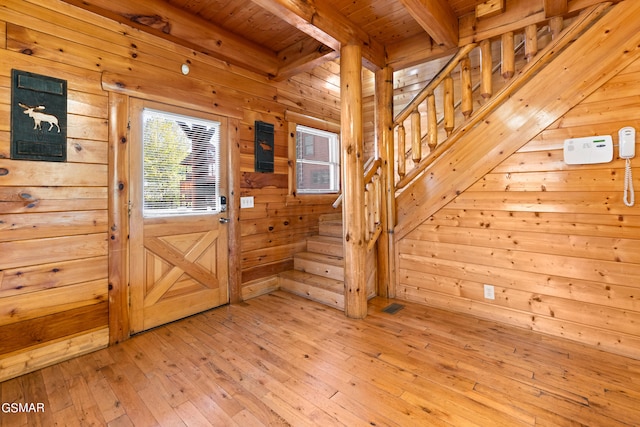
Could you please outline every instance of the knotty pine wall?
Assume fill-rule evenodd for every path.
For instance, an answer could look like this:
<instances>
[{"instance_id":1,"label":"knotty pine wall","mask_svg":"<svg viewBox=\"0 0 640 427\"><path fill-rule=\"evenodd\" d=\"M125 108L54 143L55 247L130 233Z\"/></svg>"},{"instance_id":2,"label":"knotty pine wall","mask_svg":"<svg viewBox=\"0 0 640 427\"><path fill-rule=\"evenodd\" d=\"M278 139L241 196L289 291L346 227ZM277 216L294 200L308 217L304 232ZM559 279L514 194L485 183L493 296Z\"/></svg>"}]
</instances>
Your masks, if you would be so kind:
<instances>
[{"instance_id":1,"label":"knotty pine wall","mask_svg":"<svg viewBox=\"0 0 640 427\"><path fill-rule=\"evenodd\" d=\"M55 0L45 2L5 0L0 9L0 381L108 345L109 341L108 287L116 281L109 274L109 242L111 238L109 220L109 94L102 85L116 78L135 82L136 95L165 102L173 98L178 105L210 109L214 113L233 116L238 124L239 146L240 170L233 171L243 194L255 196L255 208L240 210L240 254L243 288L240 293L246 298L269 289L275 274L291 265L292 254L300 248L305 236L317 230L318 215L331 211L331 199L288 196L286 111L291 111L331 121L339 121L339 83L334 81L330 65L280 83L272 83L264 77L235 68L198 53ZM10 160L10 77L12 68L65 79L68 83L68 162L54 163ZM257 174L253 172L253 128L255 119L276 124L275 174ZM192 72L186 77L180 74L180 64L189 60ZM209 93L195 93L193 88L210 88Z\"/></svg>"},{"instance_id":2,"label":"knotty pine wall","mask_svg":"<svg viewBox=\"0 0 640 427\"><path fill-rule=\"evenodd\" d=\"M640 357L640 203L628 208L623 203L624 161L618 158L617 131L624 126L634 126L640 135L640 63L636 62L620 73L463 193L406 236L398 245L398 297L574 340L612 352L636 358ZM606 164L571 166L564 164L562 148L564 138L611 134L614 140L614 161ZM633 170L636 191L640 189L640 158L636 157ZM483 283L495 286L495 301L484 299Z\"/></svg>"}]
</instances>

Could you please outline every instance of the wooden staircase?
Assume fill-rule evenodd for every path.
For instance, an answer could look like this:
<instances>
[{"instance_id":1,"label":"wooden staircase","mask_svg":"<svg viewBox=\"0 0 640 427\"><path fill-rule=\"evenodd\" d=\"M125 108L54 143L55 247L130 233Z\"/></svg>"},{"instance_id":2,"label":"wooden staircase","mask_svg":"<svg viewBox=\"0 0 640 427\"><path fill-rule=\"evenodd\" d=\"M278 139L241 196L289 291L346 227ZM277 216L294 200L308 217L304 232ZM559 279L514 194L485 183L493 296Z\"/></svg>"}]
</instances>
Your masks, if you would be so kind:
<instances>
[{"instance_id":1,"label":"wooden staircase","mask_svg":"<svg viewBox=\"0 0 640 427\"><path fill-rule=\"evenodd\" d=\"M341 310L344 310L344 255L342 237L342 219L340 214L330 214L319 217L319 234L307 238L306 245L306 251L298 253L294 256L294 269L279 274L279 285L281 289ZM375 260L374 251L369 251L367 258L367 271L371 273L367 279L367 294L370 299L375 295Z\"/></svg>"}]
</instances>

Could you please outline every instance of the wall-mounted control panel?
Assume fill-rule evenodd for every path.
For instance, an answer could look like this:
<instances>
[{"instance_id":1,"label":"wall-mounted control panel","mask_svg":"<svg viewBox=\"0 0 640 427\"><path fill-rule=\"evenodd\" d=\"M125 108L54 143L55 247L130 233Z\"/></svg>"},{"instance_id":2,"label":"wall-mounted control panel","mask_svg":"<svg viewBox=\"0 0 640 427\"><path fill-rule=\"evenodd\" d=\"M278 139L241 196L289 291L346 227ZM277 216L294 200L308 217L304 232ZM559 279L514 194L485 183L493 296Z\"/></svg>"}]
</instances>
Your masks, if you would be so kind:
<instances>
[{"instance_id":1,"label":"wall-mounted control panel","mask_svg":"<svg viewBox=\"0 0 640 427\"><path fill-rule=\"evenodd\" d=\"M602 136L593 136L587 137L566 139L564 142L564 163L573 165L586 164L607 163L613 161L613 141L611 135L604 135Z\"/></svg>"}]
</instances>

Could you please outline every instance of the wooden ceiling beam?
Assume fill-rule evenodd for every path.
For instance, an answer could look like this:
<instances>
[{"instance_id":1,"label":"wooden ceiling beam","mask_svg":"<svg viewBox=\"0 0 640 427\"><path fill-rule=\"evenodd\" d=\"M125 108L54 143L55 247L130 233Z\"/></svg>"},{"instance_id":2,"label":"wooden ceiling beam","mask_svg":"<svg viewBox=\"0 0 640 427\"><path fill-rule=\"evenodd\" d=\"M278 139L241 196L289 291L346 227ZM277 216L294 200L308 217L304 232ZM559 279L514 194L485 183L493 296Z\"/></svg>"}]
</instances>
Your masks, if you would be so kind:
<instances>
[{"instance_id":1,"label":"wooden ceiling beam","mask_svg":"<svg viewBox=\"0 0 640 427\"><path fill-rule=\"evenodd\" d=\"M339 52L334 50L320 42L313 39L306 39L291 46L278 53L278 57L280 64L277 75L272 79L276 81L281 81L300 73L309 71L325 62L331 61L339 57Z\"/></svg>"},{"instance_id":2,"label":"wooden ceiling beam","mask_svg":"<svg viewBox=\"0 0 640 427\"><path fill-rule=\"evenodd\" d=\"M203 52L223 61L265 75L272 76L278 73L278 59L276 53L236 35L205 20L167 3L150 0L64 0L65 2L86 10L169 40L197 51Z\"/></svg>"},{"instance_id":3,"label":"wooden ceiling beam","mask_svg":"<svg viewBox=\"0 0 640 427\"><path fill-rule=\"evenodd\" d=\"M417 35L386 46L387 60L387 65L391 66L395 72L406 68L451 54L455 53L455 48L445 48L434 43L433 39L427 33L421 33Z\"/></svg>"},{"instance_id":4,"label":"wooden ceiling beam","mask_svg":"<svg viewBox=\"0 0 640 427\"><path fill-rule=\"evenodd\" d=\"M447 1L443 0L401 0L401 2L412 16L431 37L438 44L444 47L454 47L458 45L459 37L458 29L459 29L458 19Z\"/></svg>"},{"instance_id":5,"label":"wooden ceiling beam","mask_svg":"<svg viewBox=\"0 0 640 427\"><path fill-rule=\"evenodd\" d=\"M385 67L385 58L384 47L373 39L362 29L356 25L325 0L251 0L256 4L277 16L296 28L336 51L340 51L341 45L356 42L362 46L363 59L367 68L374 70Z\"/></svg>"},{"instance_id":6,"label":"wooden ceiling beam","mask_svg":"<svg viewBox=\"0 0 640 427\"><path fill-rule=\"evenodd\" d=\"M505 0L486 0L485 2L477 5L475 9L475 14L477 19L487 18L498 15L504 12L505 4Z\"/></svg>"},{"instance_id":7,"label":"wooden ceiling beam","mask_svg":"<svg viewBox=\"0 0 640 427\"><path fill-rule=\"evenodd\" d=\"M546 17L549 18L566 14L568 11L568 0L543 0L544 8Z\"/></svg>"},{"instance_id":8,"label":"wooden ceiling beam","mask_svg":"<svg viewBox=\"0 0 640 427\"><path fill-rule=\"evenodd\" d=\"M475 14L471 13L460 18L460 29L459 27L460 38L459 42L461 46L473 42L478 42L482 40L492 38L509 31L517 31L529 25L544 22L546 18L545 17L542 0L511 0L507 2L504 13L483 19L476 19Z\"/></svg>"}]
</instances>

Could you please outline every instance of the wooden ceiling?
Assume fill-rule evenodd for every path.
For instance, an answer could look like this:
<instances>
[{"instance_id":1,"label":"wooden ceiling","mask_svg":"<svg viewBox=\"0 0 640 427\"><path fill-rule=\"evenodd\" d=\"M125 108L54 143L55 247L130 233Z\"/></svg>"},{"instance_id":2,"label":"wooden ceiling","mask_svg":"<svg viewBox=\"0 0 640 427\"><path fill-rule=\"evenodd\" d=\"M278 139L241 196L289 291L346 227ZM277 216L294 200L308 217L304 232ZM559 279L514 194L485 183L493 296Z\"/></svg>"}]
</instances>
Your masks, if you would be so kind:
<instances>
[{"instance_id":1,"label":"wooden ceiling","mask_svg":"<svg viewBox=\"0 0 640 427\"><path fill-rule=\"evenodd\" d=\"M482 13L499 14L509 10L524 10L547 16L566 13L573 3L594 1L584 0L135 0L67 0L67 2L155 34L240 67L280 80L310 69L338 57L341 44L354 42L363 45L363 64L372 71L388 64L399 69L450 53L461 41L461 22L473 28ZM508 19L523 19L522 13Z\"/></svg>"}]
</instances>

